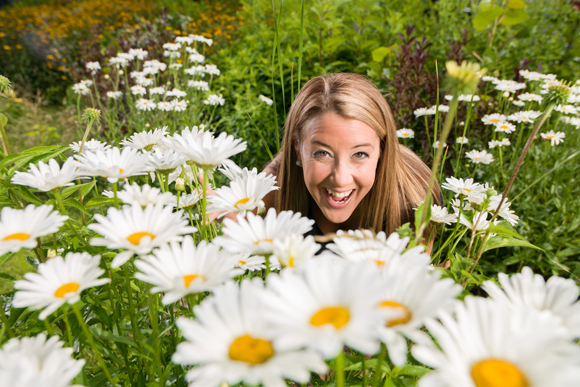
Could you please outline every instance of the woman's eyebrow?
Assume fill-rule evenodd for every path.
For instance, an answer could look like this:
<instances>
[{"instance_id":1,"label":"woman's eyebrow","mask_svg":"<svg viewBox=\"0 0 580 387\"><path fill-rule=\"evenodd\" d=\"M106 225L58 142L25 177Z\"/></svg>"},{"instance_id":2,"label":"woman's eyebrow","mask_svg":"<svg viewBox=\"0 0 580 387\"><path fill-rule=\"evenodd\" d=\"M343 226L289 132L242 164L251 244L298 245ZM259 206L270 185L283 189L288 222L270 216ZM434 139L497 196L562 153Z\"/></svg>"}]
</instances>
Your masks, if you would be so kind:
<instances>
[{"instance_id":1,"label":"woman's eyebrow","mask_svg":"<svg viewBox=\"0 0 580 387\"><path fill-rule=\"evenodd\" d=\"M317 144L328 148L332 148L327 144L317 140L315 140L311 142L314 144Z\"/></svg>"},{"instance_id":2,"label":"woman's eyebrow","mask_svg":"<svg viewBox=\"0 0 580 387\"><path fill-rule=\"evenodd\" d=\"M374 148L374 146L372 144L368 143L363 143L365 144L361 144L353 146L352 149L362 147L370 147Z\"/></svg>"}]
</instances>

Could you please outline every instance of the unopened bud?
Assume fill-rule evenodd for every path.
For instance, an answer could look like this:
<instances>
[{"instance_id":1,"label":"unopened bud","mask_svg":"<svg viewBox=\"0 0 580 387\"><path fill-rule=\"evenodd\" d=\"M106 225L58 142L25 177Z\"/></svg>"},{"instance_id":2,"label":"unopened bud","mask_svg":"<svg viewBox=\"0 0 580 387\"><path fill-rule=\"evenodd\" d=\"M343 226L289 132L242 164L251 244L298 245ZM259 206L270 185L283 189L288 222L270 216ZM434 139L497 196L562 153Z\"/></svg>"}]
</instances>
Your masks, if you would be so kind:
<instances>
[{"instance_id":1,"label":"unopened bud","mask_svg":"<svg viewBox=\"0 0 580 387\"><path fill-rule=\"evenodd\" d=\"M53 258L57 256L57 254L56 250L50 249L47 252L47 259Z\"/></svg>"},{"instance_id":2,"label":"unopened bud","mask_svg":"<svg viewBox=\"0 0 580 387\"><path fill-rule=\"evenodd\" d=\"M100 117L101 113L100 110L92 108L86 108L82 117L84 122L88 123L90 122L95 123L98 125L100 121Z\"/></svg>"},{"instance_id":3,"label":"unopened bud","mask_svg":"<svg viewBox=\"0 0 580 387\"><path fill-rule=\"evenodd\" d=\"M11 83L9 79L5 77L0 75L0 94L7 92L6 95L11 89Z\"/></svg>"},{"instance_id":4,"label":"unopened bud","mask_svg":"<svg viewBox=\"0 0 580 387\"><path fill-rule=\"evenodd\" d=\"M502 94L504 98L508 98L510 96L510 92L508 91L504 91L504 93Z\"/></svg>"},{"instance_id":5,"label":"unopened bud","mask_svg":"<svg viewBox=\"0 0 580 387\"><path fill-rule=\"evenodd\" d=\"M177 178L175 182L175 189L178 191L185 191L185 180L182 178Z\"/></svg>"},{"instance_id":6,"label":"unopened bud","mask_svg":"<svg viewBox=\"0 0 580 387\"><path fill-rule=\"evenodd\" d=\"M513 95L512 97L509 97L509 101L514 101Z\"/></svg>"},{"instance_id":7,"label":"unopened bud","mask_svg":"<svg viewBox=\"0 0 580 387\"><path fill-rule=\"evenodd\" d=\"M109 79L110 78L108 74L105 74L104 77L104 79Z\"/></svg>"},{"instance_id":8,"label":"unopened bud","mask_svg":"<svg viewBox=\"0 0 580 387\"><path fill-rule=\"evenodd\" d=\"M151 125L147 123L146 122L145 127L149 128L150 126Z\"/></svg>"},{"instance_id":9,"label":"unopened bud","mask_svg":"<svg viewBox=\"0 0 580 387\"><path fill-rule=\"evenodd\" d=\"M124 73L124 71L123 70L119 70L119 75L123 75Z\"/></svg>"}]
</instances>

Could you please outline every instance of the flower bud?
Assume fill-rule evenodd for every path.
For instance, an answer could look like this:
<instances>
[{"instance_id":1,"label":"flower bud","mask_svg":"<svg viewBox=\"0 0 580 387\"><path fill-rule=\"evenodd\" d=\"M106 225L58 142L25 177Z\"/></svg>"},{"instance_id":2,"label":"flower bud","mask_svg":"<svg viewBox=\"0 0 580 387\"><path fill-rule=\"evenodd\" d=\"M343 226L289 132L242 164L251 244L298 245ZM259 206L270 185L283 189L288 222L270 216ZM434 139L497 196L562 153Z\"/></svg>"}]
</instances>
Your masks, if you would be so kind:
<instances>
[{"instance_id":1,"label":"flower bud","mask_svg":"<svg viewBox=\"0 0 580 387\"><path fill-rule=\"evenodd\" d=\"M503 91L505 92L501 95L505 98L508 98L510 96L510 92L508 91Z\"/></svg>"},{"instance_id":2,"label":"flower bud","mask_svg":"<svg viewBox=\"0 0 580 387\"><path fill-rule=\"evenodd\" d=\"M123 75L124 73L124 71L123 70L119 70L119 75Z\"/></svg>"},{"instance_id":3,"label":"flower bud","mask_svg":"<svg viewBox=\"0 0 580 387\"><path fill-rule=\"evenodd\" d=\"M104 77L104 79L108 79L107 80L111 77L107 74L105 74Z\"/></svg>"},{"instance_id":4,"label":"flower bud","mask_svg":"<svg viewBox=\"0 0 580 387\"><path fill-rule=\"evenodd\" d=\"M11 89L11 83L9 79L5 77L0 75L0 94L7 92L6 95Z\"/></svg>"},{"instance_id":5,"label":"flower bud","mask_svg":"<svg viewBox=\"0 0 580 387\"><path fill-rule=\"evenodd\" d=\"M57 256L57 254L56 250L50 249L47 252L47 259L53 258Z\"/></svg>"},{"instance_id":6,"label":"flower bud","mask_svg":"<svg viewBox=\"0 0 580 387\"><path fill-rule=\"evenodd\" d=\"M178 191L185 191L185 180L182 178L178 177L175 182L175 189Z\"/></svg>"},{"instance_id":7,"label":"flower bud","mask_svg":"<svg viewBox=\"0 0 580 387\"><path fill-rule=\"evenodd\" d=\"M449 90L458 94L472 94L475 90L480 79L488 71L485 69L481 69L478 64L466 61L462 62L459 66L454 60L446 62L447 75L446 82Z\"/></svg>"},{"instance_id":8,"label":"flower bud","mask_svg":"<svg viewBox=\"0 0 580 387\"><path fill-rule=\"evenodd\" d=\"M86 108L82 117L84 122L89 123L89 122L99 124L100 120L100 116L101 114L100 110L92 108Z\"/></svg>"}]
</instances>

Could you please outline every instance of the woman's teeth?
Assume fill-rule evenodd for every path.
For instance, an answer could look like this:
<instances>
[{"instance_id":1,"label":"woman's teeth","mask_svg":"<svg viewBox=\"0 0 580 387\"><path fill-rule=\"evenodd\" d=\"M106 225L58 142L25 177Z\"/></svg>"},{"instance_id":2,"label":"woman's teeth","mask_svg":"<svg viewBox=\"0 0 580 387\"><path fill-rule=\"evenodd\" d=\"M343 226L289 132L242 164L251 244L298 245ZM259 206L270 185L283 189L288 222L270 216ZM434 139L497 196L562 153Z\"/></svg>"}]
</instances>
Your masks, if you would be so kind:
<instances>
[{"instance_id":1,"label":"woman's teeth","mask_svg":"<svg viewBox=\"0 0 580 387\"><path fill-rule=\"evenodd\" d=\"M350 195L354 190L347 191L341 193L333 191L327 188L325 188L329 196L335 201L339 202L343 202L348 199Z\"/></svg>"}]
</instances>

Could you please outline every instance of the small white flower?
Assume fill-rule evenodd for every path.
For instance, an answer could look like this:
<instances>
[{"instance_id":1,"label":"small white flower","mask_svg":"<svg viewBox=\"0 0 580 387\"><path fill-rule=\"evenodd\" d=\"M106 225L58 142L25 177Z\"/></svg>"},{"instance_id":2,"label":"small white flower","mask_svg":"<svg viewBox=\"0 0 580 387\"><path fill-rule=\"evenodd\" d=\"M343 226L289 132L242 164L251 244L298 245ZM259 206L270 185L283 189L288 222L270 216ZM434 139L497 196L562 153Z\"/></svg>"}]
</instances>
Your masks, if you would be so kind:
<instances>
[{"instance_id":1,"label":"small white flower","mask_svg":"<svg viewBox=\"0 0 580 387\"><path fill-rule=\"evenodd\" d=\"M478 164L489 164L494 161L493 155L484 150L480 151L476 150L473 150L469 152L466 152L465 156L470 159L471 159L473 163Z\"/></svg>"},{"instance_id":2,"label":"small white flower","mask_svg":"<svg viewBox=\"0 0 580 387\"><path fill-rule=\"evenodd\" d=\"M485 125L489 125L501 123L506 121L506 116L498 113L493 113L495 114L485 115L482 117L482 121Z\"/></svg>"},{"instance_id":3,"label":"small white flower","mask_svg":"<svg viewBox=\"0 0 580 387\"><path fill-rule=\"evenodd\" d=\"M435 112L427 108L419 108L414 111L414 115L417 117L428 115L432 115L436 113Z\"/></svg>"},{"instance_id":4,"label":"small white flower","mask_svg":"<svg viewBox=\"0 0 580 387\"><path fill-rule=\"evenodd\" d=\"M74 85L73 84L72 90L73 90L75 94L84 95L86 95L90 93L90 90L84 83L80 82Z\"/></svg>"},{"instance_id":5,"label":"small white flower","mask_svg":"<svg viewBox=\"0 0 580 387\"><path fill-rule=\"evenodd\" d=\"M157 104L152 100L142 98L138 100L137 99L136 105L135 105L138 110L147 111L151 111L155 109L157 105Z\"/></svg>"},{"instance_id":6,"label":"small white flower","mask_svg":"<svg viewBox=\"0 0 580 387\"><path fill-rule=\"evenodd\" d=\"M97 71L101 69L100 63L98 62L87 62L85 66L87 70L91 71L92 75L96 74Z\"/></svg>"},{"instance_id":7,"label":"small white flower","mask_svg":"<svg viewBox=\"0 0 580 387\"><path fill-rule=\"evenodd\" d=\"M402 129L397 130L397 137L400 138L414 138L414 130L404 128Z\"/></svg>"},{"instance_id":8,"label":"small white flower","mask_svg":"<svg viewBox=\"0 0 580 387\"><path fill-rule=\"evenodd\" d=\"M473 230L476 224L476 230L479 231L485 230L489 227L490 223L487 219L488 214L487 212L483 213L478 212L474 212L472 221L468 220L463 214L459 214L459 222L464 225L471 230Z\"/></svg>"},{"instance_id":9,"label":"small white flower","mask_svg":"<svg viewBox=\"0 0 580 387\"><path fill-rule=\"evenodd\" d=\"M575 129L580 129L580 118L574 117L572 117L569 122L569 124L574 126L577 128Z\"/></svg>"},{"instance_id":10,"label":"small white flower","mask_svg":"<svg viewBox=\"0 0 580 387\"><path fill-rule=\"evenodd\" d=\"M133 54L129 53L119 53L118 52L117 57L128 61L132 61L135 57Z\"/></svg>"},{"instance_id":11,"label":"small white flower","mask_svg":"<svg viewBox=\"0 0 580 387\"><path fill-rule=\"evenodd\" d=\"M185 69L184 71L185 73L193 76L195 75L199 75L204 76L205 74L205 66L201 65L197 65L199 66L194 66L188 69Z\"/></svg>"},{"instance_id":12,"label":"small white flower","mask_svg":"<svg viewBox=\"0 0 580 387\"><path fill-rule=\"evenodd\" d=\"M171 69L175 70L180 69L183 65L179 63L174 63L169 65L169 69Z\"/></svg>"},{"instance_id":13,"label":"small white flower","mask_svg":"<svg viewBox=\"0 0 580 387\"><path fill-rule=\"evenodd\" d=\"M504 139L500 141L498 140L493 140L487 143L490 149L497 147L501 147L511 145L511 143L508 138L504 138Z\"/></svg>"},{"instance_id":14,"label":"small white flower","mask_svg":"<svg viewBox=\"0 0 580 387\"><path fill-rule=\"evenodd\" d=\"M506 122L495 123L495 129L493 129L497 132L503 132L507 134L509 134L515 131L516 130L516 126L510 123Z\"/></svg>"},{"instance_id":15,"label":"small white flower","mask_svg":"<svg viewBox=\"0 0 580 387\"><path fill-rule=\"evenodd\" d=\"M113 100L120 99L123 95L124 94L120 91L108 91L107 94L106 93L108 99L115 99Z\"/></svg>"},{"instance_id":16,"label":"small white flower","mask_svg":"<svg viewBox=\"0 0 580 387\"><path fill-rule=\"evenodd\" d=\"M153 84L153 80L145 77L137 77L135 80L136 84L139 86L145 87L149 86Z\"/></svg>"},{"instance_id":17,"label":"small white flower","mask_svg":"<svg viewBox=\"0 0 580 387\"><path fill-rule=\"evenodd\" d=\"M208 96L206 100L203 101L204 104L213 106L218 104L222 106L225 104L225 99L221 96L219 96L215 94L212 94Z\"/></svg>"},{"instance_id":18,"label":"small white flower","mask_svg":"<svg viewBox=\"0 0 580 387\"><path fill-rule=\"evenodd\" d=\"M558 105L553 109L556 111L566 114L577 114L578 112L576 108L572 105Z\"/></svg>"},{"instance_id":19,"label":"small white flower","mask_svg":"<svg viewBox=\"0 0 580 387\"><path fill-rule=\"evenodd\" d=\"M198 90L209 91L209 86L208 82L202 81L189 80L188 83L188 87L190 87L194 88Z\"/></svg>"},{"instance_id":20,"label":"small white flower","mask_svg":"<svg viewBox=\"0 0 580 387\"><path fill-rule=\"evenodd\" d=\"M176 36L175 42L177 43L189 45L193 43L193 38L188 36L178 36L177 38ZM185 48L189 48L191 47L187 47Z\"/></svg>"},{"instance_id":21,"label":"small white flower","mask_svg":"<svg viewBox=\"0 0 580 387\"><path fill-rule=\"evenodd\" d=\"M446 224L457 223L457 213L449 214L447 208L441 207L437 205L432 205L431 216L431 221L437 223L442 223Z\"/></svg>"},{"instance_id":22,"label":"small white flower","mask_svg":"<svg viewBox=\"0 0 580 387\"><path fill-rule=\"evenodd\" d=\"M138 49L131 49L129 50L129 54L136 58L140 60L144 60L148 55L148 52L140 48L136 48Z\"/></svg>"},{"instance_id":23,"label":"small white flower","mask_svg":"<svg viewBox=\"0 0 580 387\"><path fill-rule=\"evenodd\" d=\"M146 70L149 69L153 69L155 72L151 74L155 74L160 71L165 71L167 67L168 66L164 63L157 60L148 60L150 61L145 61L143 65L144 66L144 70L142 70L146 73L151 73L150 70Z\"/></svg>"},{"instance_id":24,"label":"small white flower","mask_svg":"<svg viewBox=\"0 0 580 387\"><path fill-rule=\"evenodd\" d=\"M456 143L461 144L467 144L469 141L467 137L457 137L456 139Z\"/></svg>"},{"instance_id":25,"label":"small white flower","mask_svg":"<svg viewBox=\"0 0 580 387\"><path fill-rule=\"evenodd\" d=\"M273 100L263 95L260 95L259 97L261 101L265 102L268 106L271 106L273 104Z\"/></svg>"},{"instance_id":26,"label":"small white flower","mask_svg":"<svg viewBox=\"0 0 580 387\"><path fill-rule=\"evenodd\" d=\"M200 198L200 196L198 192L195 191L187 195L181 196L179 200L179 208L187 210L192 208L195 204L199 202Z\"/></svg>"},{"instance_id":27,"label":"small white flower","mask_svg":"<svg viewBox=\"0 0 580 387\"><path fill-rule=\"evenodd\" d=\"M435 105L428 109L434 112L438 111L439 112L448 112L449 110L449 106L445 105Z\"/></svg>"},{"instance_id":28,"label":"small white flower","mask_svg":"<svg viewBox=\"0 0 580 387\"><path fill-rule=\"evenodd\" d=\"M155 149L164 150L166 147L164 143L165 136L167 133L167 126L146 132L139 132L135 133L126 140L122 140L121 144L125 147L136 149L149 151Z\"/></svg>"},{"instance_id":29,"label":"small white flower","mask_svg":"<svg viewBox=\"0 0 580 387\"><path fill-rule=\"evenodd\" d=\"M134 95L145 95L147 91L145 87L136 85L131 87L131 93Z\"/></svg>"},{"instance_id":30,"label":"small white flower","mask_svg":"<svg viewBox=\"0 0 580 387\"><path fill-rule=\"evenodd\" d=\"M518 96L518 100L519 99L522 101L534 101L539 103L542 102L543 98L543 97L537 94L529 93L523 93Z\"/></svg>"},{"instance_id":31,"label":"small white flower","mask_svg":"<svg viewBox=\"0 0 580 387\"><path fill-rule=\"evenodd\" d=\"M117 194L118 199L124 203L131 205L138 205L144 208L148 205L171 205L175 203L176 198L172 193L168 192L162 193L159 188L152 187L147 184L140 186L135 183L131 185L126 184L123 190L119 191ZM104 191L102 195L113 198L114 196L113 192L108 191Z\"/></svg>"},{"instance_id":32,"label":"small white flower","mask_svg":"<svg viewBox=\"0 0 580 387\"><path fill-rule=\"evenodd\" d=\"M191 55L190 53L189 59L191 62L198 63L203 63L205 59L205 58L202 54L196 53L192 53Z\"/></svg>"},{"instance_id":33,"label":"small white flower","mask_svg":"<svg viewBox=\"0 0 580 387\"><path fill-rule=\"evenodd\" d=\"M110 183L115 183L120 179L127 177L144 174L144 169L146 161L146 157L138 152L136 149L124 148L122 152L119 148L115 147L103 151L89 152L85 152L81 155L75 155L75 158L79 161L81 174L89 176L99 176L107 178Z\"/></svg>"},{"instance_id":34,"label":"small white flower","mask_svg":"<svg viewBox=\"0 0 580 387\"><path fill-rule=\"evenodd\" d=\"M437 149L441 146L440 141L437 141L433 143L433 148ZM443 143L443 147L446 148L447 146L446 142L444 145Z\"/></svg>"},{"instance_id":35,"label":"small white flower","mask_svg":"<svg viewBox=\"0 0 580 387\"><path fill-rule=\"evenodd\" d=\"M149 94L152 95L161 95L165 93L165 89L162 87L154 87L149 89Z\"/></svg>"},{"instance_id":36,"label":"small white flower","mask_svg":"<svg viewBox=\"0 0 580 387\"><path fill-rule=\"evenodd\" d=\"M470 202L472 201L479 202L483 200L485 195L485 190L484 186L478 183L474 183L474 180L470 178L465 180L452 177L448 177L445 181L441 186L442 188L450 190L456 193L455 197L458 197L460 195L465 195Z\"/></svg>"},{"instance_id":37,"label":"small white flower","mask_svg":"<svg viewBox=\"0 0 580 387\"><path fill-rule=\"evenodd\" d=\"M573 94L571 93L568 100L568 103L579 103L580 101L580 94Z\"/></svg>"},{"instance_id":38,"label":"small white flower","mask_svg":"<svg viewBox=\"0 0 580 387\"><path fill-rule=\"evenodd\" d=\"M507 118L507 120L514 121L515 121L519 123L525 122L529 123L533 123L533 120L537 118L541 115L541 112L533 111L522 111L511 114Z\"/></svg>"},{"instance_id":39,"label":"small white flower","mask_svg":"<svg viewBox=\"0 0 580 387\"><path fill-rule=\"evenodd\" d=\"M525 102L516 100L515 100L511 102L514 104L513 105L520 107L521 107L525 106Z\"/></svg>"},{"instance_id":40,"label":"small white flower","mask_svg":"<svg viewBox=\"0 0 580 387\"><path fill-rule=\"evenodd\" d=\"M495 89L500 91L515 92L515 91L520 90L526 87L527 86L523 83L519 83L511 80L501 80L497 83L496 84Z\"/></svg>"},{"instance_id":41,"label":"small white flower","mask_svg":"<svg viewBox=\"0 0 580 387\"><path fill-rule=\"evenodd\" d=\"M177 51L180 49L181 45L179 42L175 43L171 43L170 42L163 44L163 48L170 51Z\"/></svg>"},{"instance_id":42,"label":"small white flower","mask_svg":"<svg viewBox=\"0 0 580 387\"><path fill-rule=\"evenodd\" d=\"M185 111L187 108L188 104L186 100L177 100L177 99L173 101L174 109L174 111Z\"/></svg>"},{"instance_id":43,"label":"small white flower","mask_svg":"<svg viewBox=\"0 0 580 387\"><path fill-rule=\"evenodd\" d=\"M148 158L146 166L146 170L153 171L169 172L173 172L174 170L185 162L185 158L180 154L171 149L160 150L159 148L148 155Z\"/></svg>"},{"instance_id":44,"label":"small white flower","mask_svg":"<svg viewBox=\"0 0 580 387\"><path fill-rule=\"evenodd\" d=\"M566 116L561 116L560 119L562 122L567 123L567 124L571 122L572 117Z\"/></svg>"},{"instance_id":45,"label":"small white flower","mask_svg":"<svg viewBox=\"0 0 580 387\"><path fill-rule=\"evenodd\" d=\"M165 93L166 97L170 97L171 96L179 98L182 98L187 96L187 93L176 88L172 88L174 89L170 91L169 90Z\"/></svg>"},{"instance_id":46,"label":"small white flower","mask_svg":"<svg viewBox=\"0 0 580 387\"><path fill-rule=\"evenodd\" d=\"M166 111L170 111L174 110L174 105L173 101L161 101L157 103L157 107L159 110Z\"/></svg>"},{"instance_id":47,"label":"small white flower","mask_svg":"<svg viewBox=\"0 0 580 387\"><path fill-rule=\"evenodd\" d=\"M86 152L90 152L94 153L98 151L104 151L111 148L111 146L104 142L93 139L85 142L83 146L83 154ZM82 142L80 141L78 142L74 142L69 145L75 153L79 153L80 147Z\"/></svg>"},{"instance_id":48,"label":"small white flower","mask_svg":"<svg viewBox=\"0 0 580 387\"><path fill-rule=\"evenodd\" d=\"M519 71L519 73L524 79L532 81L537 81L543 79L543 78L542 74L534 71L531 71L523 69Z\"/></svg>"},{"instance_id":49,"label":"small white flower","mask_svg":"<svg viewBox=\"0 0 580 387\"><path fill-rule=\"evenodd\" d=\"M77 169L78 163L72 158L68 158L63 164L61 168L55 159L50 159L47 164L39 160L38 168L35 164L29 164L29 172L24 172L16 171L11 180L12 184L23 185L47 192L57 188L74 185L73 180L75 180L80 176Z\"/></svg>"},{"instance_id":50,"label":"small white flower","mask_svg":"<svg viewBox=\"0 0 580 387\"><path fill-rule=\"evenodd\" d=\"M218 76L220 75L220 71L217 67L216 65L210 64L206 64L205 67L205 73L212 75Z\"/></svg>"},{"instance_id":51,"label":"small white flower","mask_svg":"<svg viewBox=\"0 0 580 387\"><path fill-rule=\"evenodd\" d=\"M128 61L126 58L118 57L113 57L109 59L109 64L114 66L118 69L122 67L126 67L128 65Z\"/></svg>"},{"instance_id":52,"label":"small white flower","mask_svg":"<svg viewBox=\"0 0 580 387\"><path fill-rule=\"evenodd\" d=\"M273 253L271 257L272 260L276 260L282 267L288 267L290 268L299 267L307 261L313 258L320 248L320 245L315 242L313 236L307 236L306 238L302 235L297 234L287 235L284 239L277 239L273 241Z\"/></svg>"},{"instance_id":53,"label":"small white flower","mask_svg":"<svg viewBox=\"0 0 580 387\"><path fill-rule=\"evenodd\" d=\"M551 142L551 146L557 145L564 141L564 139L566 135L564 132L554 132L553 130L549 130L551 131L544 133L540 133L542 140L550 140Z\"/></svg>"},{"instance_id":54,"label":"small white flower","mask_svg":"<svg viewBox=\"0 0 580 387\"><path fill-rule=\"evenodd\" d=\"M491 82L496 83L494 82L499 82L499 79L495 77L486 75L481 78L481 80L487 82Z\"/></svg>"}]
</instances>

